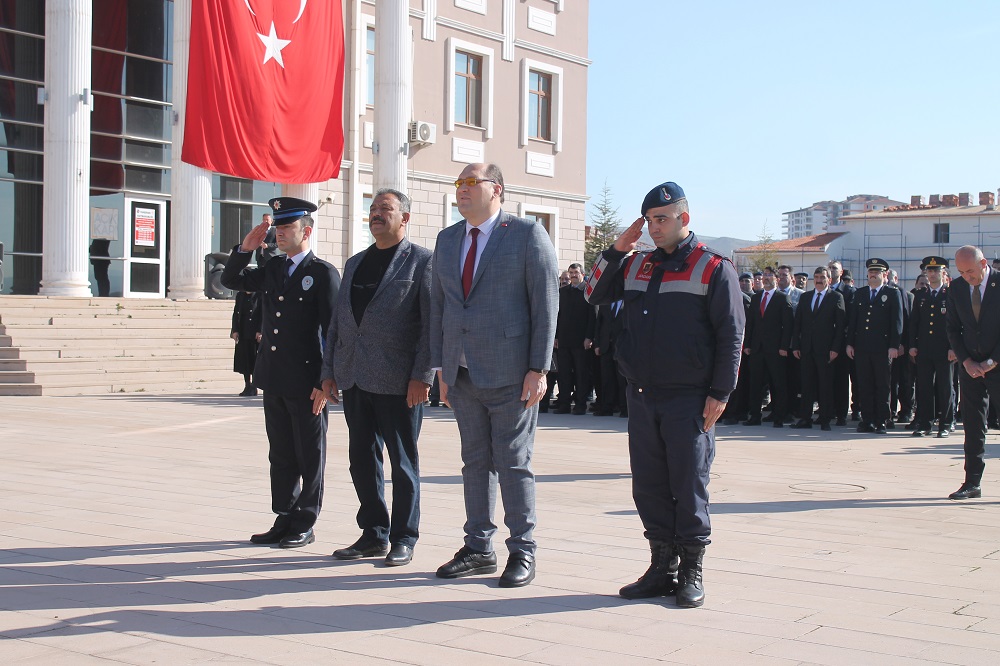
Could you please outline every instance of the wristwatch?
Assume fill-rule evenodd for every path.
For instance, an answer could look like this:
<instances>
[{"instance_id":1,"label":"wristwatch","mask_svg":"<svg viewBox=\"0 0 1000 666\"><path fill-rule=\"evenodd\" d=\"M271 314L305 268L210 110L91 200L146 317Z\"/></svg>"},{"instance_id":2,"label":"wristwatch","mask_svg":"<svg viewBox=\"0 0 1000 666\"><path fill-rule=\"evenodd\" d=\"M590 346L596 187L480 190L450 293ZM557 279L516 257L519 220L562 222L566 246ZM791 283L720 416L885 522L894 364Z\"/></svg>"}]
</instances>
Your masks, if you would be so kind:
<instances>
[{"instance_id":1,"label":"wristwatch","mask_svg":"<svg viewBox=\"0 0 1000 666\"><path fill-rule=\"evenodd\" d=\"M995 365L995 363L992 358L989 358L985 360L986 365L991 368Z\"/></svg>"},{"instance_id":2,"label":"wristwatch","mask_svg":"<svg viewBox=\"0 0 1000 666\"><path fill-rule=\"evenodd\" d=\"M548 370L546 369L529 368L529 371L537 373L543 376L545 376L548 372Z\"/></svg>"}]
</instances>

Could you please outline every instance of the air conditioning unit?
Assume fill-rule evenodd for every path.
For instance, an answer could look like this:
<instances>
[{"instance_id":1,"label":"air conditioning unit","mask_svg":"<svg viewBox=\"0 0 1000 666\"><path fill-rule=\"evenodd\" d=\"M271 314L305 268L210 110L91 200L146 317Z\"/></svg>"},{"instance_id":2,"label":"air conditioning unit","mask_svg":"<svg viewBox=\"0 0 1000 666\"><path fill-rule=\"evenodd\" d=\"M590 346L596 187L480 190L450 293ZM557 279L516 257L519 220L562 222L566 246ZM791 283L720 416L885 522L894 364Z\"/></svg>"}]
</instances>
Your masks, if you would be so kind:
<instances>
[{"instance_id":1,"label":"air conditioning unit","mask_svg":"<svg viewBox=\"0 0 1000 666\"><path fill-rule=\"evenodd\" d=\"M435 124L424 121L412 121L409 126L409 142L412 143L429 145L435 143L436 139L437 129Z\"/></svg>"}]
</instances>

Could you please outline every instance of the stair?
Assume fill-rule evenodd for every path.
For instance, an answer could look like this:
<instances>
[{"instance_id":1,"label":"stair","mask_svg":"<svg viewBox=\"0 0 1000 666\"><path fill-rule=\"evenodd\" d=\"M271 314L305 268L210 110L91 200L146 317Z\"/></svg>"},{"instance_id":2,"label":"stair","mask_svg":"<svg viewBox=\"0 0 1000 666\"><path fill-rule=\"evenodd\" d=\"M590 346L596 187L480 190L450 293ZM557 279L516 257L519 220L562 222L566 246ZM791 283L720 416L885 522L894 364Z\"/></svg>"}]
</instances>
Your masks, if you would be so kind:
<instances>
[{"instance_id":1,"label":"stair","mask_svg":"<svg viewBox=\"0 0 1000 666\"><path fill-rule=\"evenodd\" d=\"M233 343L229 336L233 302L218 300L190 301L108 298L71 298L28 296L0 296L0 395L69 395L153 391L223 390L237 393L243 386L242 377L232 371Z\"/></svg>"}]
</instances>

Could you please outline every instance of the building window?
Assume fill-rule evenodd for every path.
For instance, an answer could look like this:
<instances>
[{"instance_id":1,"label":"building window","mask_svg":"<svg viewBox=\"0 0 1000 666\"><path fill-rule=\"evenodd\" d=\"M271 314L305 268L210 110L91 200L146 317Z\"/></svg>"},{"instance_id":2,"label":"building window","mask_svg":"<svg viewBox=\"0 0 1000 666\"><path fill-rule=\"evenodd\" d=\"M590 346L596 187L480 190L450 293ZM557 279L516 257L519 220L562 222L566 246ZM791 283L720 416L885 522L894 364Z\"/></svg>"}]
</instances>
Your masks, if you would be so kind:
<instances>
[{"instance_id":1,"label":"building window","mask_svg":"<svg viewBox=\"0 0 1000 666\"><path fill-rule=\"evenodd\" d=\"M373 107L375 103L375 30L374 26L369 25L366 30L366 54L365 61L366 65L367 91L366 103L368 107Z\"/></svg>"},{"instance_id":2,"label":"building window","mask_svg":"<svg viewBox=\"0 0 1000 666\"><path fill-rule=\"evenodd\" d=\"M461 51L455 51L455 122L461 124L482 127L482 57Z\"/></svg>"},{"instance_id":3,"label":"building window","mask_svg":"<svg viewBox=\"0 0 1000 666\"><path fill-rule=\"evenodd\" d=\"M539 139L547 141L551 140L551 109L552 75L533 70L529 70L529 102L528 121L529 125L528 132L529 138Z\"/></svg>"},{"instance_id":4,"label":"building window","mask_svg":"<svg viewBox=\"0 0 1000 666\"><path fill-rule=\"evenodd\" d=\"M447 59L448 77L448 101L446 123L446 132L454 131L456 125L485 129L485 139L493 138L493 72L494 50L480 45L448 37Z\"/></svg>"},{"instance_id":5,"label":"building window","mask_svg":"<svg viewBox=\"0 0 1000 666\"><path fill-rule=\"evenodd\" d=\"M950 241L950 223L938 223L933 225L933 235L934 239L933 242L937 244L948 244Z\"/></svg>"},{"instance_id":6,"label":"building window","mask_svg":"<svg viewBox=\"0 0 1000 666\"><path fill-rule=\"evenodd\" d=\"M521 63L521 78L522 82L521 101L521 127L520 146L526 146L529 140L539 140L553 142L555 152L561 151L562 129L562 90L563 72L562 68L538 61L524 59Z\"/></svg>"},{"instance_id":7,"label":"building window","mask_svg":"<svg viewBox=\"0 0 1000 666\"><path fill-rule=\"evenodd\" d=\"M549 214L541 213L526 212L523 218L529 221L541 224L547 233L551 234L551 217Z\"/></svg>"}]
</instances>

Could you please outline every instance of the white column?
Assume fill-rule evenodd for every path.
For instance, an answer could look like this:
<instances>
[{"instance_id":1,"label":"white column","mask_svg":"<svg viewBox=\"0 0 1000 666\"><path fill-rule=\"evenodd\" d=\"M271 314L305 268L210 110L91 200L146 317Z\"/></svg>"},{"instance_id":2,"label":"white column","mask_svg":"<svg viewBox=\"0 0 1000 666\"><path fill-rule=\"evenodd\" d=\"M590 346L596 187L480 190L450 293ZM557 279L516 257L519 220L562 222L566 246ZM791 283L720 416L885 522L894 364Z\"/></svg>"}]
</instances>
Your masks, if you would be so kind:
<instances>
[{"instance_id":1,"label":"white column","mask_svg":"<svg viewBox=\"0 0 1000 666\"><path fill-rule=\"evenodd\" d=\"M48 0L46 4L45 51L45 89L47 96L44 109L43 226L43 247L41 295L52 296L90 297L88 248L89 228L90 147L92 12L91 0Z\"/></svg>"},{"instance_id":2,"label":"white column","mask_svg":"<svg viewBox=\"0 0 1000 666\"><path fill-rule=\"evenodd\" d=\"M170 229L170 284L167 296L172 299L204 299L204 262L206 254L211 253L212 227L212 195L211 190L212 172L181 161L185 123L188 64L189 60L191 13L191 0L174 0L173 82L172 91L173 112L171 193L172 199Z\"/></svg>"},{"instance_id":3,"label":"white column","mask_svg":"<svg viewBox=\"0 0 1000 666\"><path fill-rule=\"evenodd\" d=\"M407 192L408 125L411 115L412 81L411 32L408 19L409 7L407 0L381 0L376 3L375 92L374 123L374 141L378 148L374 155L374 190L387 187Z\"/></svg>"},{"instance_id":4,"label":"white column","mask_svg":"<svg viewBox=\"0 0 1000 666\"><path fill-rule=\"evenodd\" d=\"M294 197L308 201L318 205L319 201L320 183L308 183L306 184L283 184L282 189L284 196Z\"/></svg>"}]
</instances>

